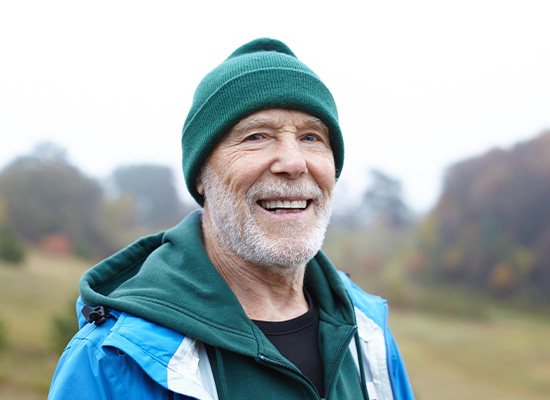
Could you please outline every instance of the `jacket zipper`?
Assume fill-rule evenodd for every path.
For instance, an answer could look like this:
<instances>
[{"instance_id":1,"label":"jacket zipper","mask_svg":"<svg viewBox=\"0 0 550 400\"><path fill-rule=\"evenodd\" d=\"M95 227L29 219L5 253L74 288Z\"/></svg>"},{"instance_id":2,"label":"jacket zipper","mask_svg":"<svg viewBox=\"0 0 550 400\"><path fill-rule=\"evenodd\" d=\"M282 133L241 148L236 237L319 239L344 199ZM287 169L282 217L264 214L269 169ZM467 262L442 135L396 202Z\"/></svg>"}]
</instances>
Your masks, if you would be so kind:
<instances>
[{"instance_id":1,"label":"jacket zipper","mask_svg":"<svg viewBox=\"0 0 550 400\"><path fill-rule=\"evenodd\" d=\"M300 371L296 368L268 357L263 354L259 354L258 359L261 363L275 367L279 369L282 369L292 374L297 376L305 382L316 400L327 400L323 397L321 397L317 390L311 381Z\"/></svg>"},{"instance_id":2,"label":"jacket zipper","mask_svg":"<svg viewBox=\"0 0 550 400\"><path fill-rule=\"evenodd\" d=\"M261 353L257 358L262 362L278 368L283 369L301 378L308 385L315 397L315 399L322 400L327 400L334 381L345 353L344 349L348 347L351 339L357 330L356 325L350 331L338 349L338 356L337 358L325 389L325 397L321 396L311 381L299 370L289 365L269 358Z\"/></svg>"}]
</instances>

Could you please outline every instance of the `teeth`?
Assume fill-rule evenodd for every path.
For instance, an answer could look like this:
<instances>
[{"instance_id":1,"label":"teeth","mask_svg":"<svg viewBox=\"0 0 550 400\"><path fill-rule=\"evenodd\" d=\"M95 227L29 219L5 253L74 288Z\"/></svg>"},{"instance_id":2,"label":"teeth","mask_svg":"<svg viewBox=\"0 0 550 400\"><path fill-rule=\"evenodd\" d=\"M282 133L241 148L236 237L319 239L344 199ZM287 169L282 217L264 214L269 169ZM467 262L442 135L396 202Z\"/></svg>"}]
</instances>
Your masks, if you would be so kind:
<instances>
[{"instance_id":1,"label":"teeth","mask_svg":"<svg viewBox=\"0 0 550 400\"><path fill-rule=\"evenodd\" d=\"M291 201L271 200L263 200L259 202L263 208L268 209L284 208L287 209L302 209L306 208L307 204L306 200Z\"/></svg>"}]
</instances>

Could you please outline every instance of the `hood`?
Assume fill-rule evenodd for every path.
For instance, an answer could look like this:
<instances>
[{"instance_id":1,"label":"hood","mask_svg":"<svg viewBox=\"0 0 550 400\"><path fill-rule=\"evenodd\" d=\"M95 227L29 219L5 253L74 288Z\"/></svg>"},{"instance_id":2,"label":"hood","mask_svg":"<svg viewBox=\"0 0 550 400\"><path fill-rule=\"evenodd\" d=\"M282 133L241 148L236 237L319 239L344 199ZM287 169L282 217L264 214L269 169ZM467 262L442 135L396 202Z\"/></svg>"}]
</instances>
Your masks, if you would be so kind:
<instances>
[{"instance_id":1,"label":"hood","mask_svg":"<svg viewBox=\"0 0 550 400\"><path fill-rule=\"evenodd\" d=\"M207 256L202 240L201 223L202 210L198 210L188 215L181 223L167 231L144 237L93 267L82 276L80 288L82 300L89 305L101 305L132 314L191 337L196 338L207 344L254 357L259 353L259 330L247 316L236 297ZM324 255L320 251L309 264L306 270L305 283L320 312L343 324L355 324L353 307L337 272Z\"/></svg>"}]
</instances>

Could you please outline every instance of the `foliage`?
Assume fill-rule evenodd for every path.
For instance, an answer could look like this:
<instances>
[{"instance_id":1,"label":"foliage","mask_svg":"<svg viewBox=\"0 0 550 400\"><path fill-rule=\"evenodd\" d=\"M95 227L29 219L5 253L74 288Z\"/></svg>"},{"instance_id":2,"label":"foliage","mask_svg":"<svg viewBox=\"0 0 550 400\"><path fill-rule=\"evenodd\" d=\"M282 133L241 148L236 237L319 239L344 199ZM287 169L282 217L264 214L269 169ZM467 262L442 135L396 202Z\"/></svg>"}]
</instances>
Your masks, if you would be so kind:
<instances>
[{"instance_id":1,"label":"foliage","mask_svg":"<svg viewBox=\"0 0 550 400\"><path fill-rule=\"evenodd\" d=\"M122 246L132 241L143 233L144 228L139 226L137 219L137 212L135 202L129 197L124 195L119 197L104 199L102 206L101 219L101 225L106 239L111 243L118 247Z\"/></svg>"},{"instance_id":2,"label":"foliage","mask_svg":"<svg viewBox=\"0 0 550 400\"><path fill-rule=\"evenodd\" d=\"M365 189L358 205L354 207L350 207L350 202L346 201L346 207L337 207L334 211L332 220L333 224L345 229L353 228L362 230L366 228L380 227L398 230L406 229L410 228L414 220L412 212L404 199L401 182L397 179L380 170L374 169L369 171L370 183Z\"/></svg>"},{"instance_id":3,"label":"foliage","mask_svg":"<svg viewBox=\"0 0 550 400\"><path fill-rule=\"evenodd\" d=\"M25 257L25 249L23 243L12 231L6 224L0 223L0 259L14 264L19 264L23 262Z\"/></svg>"},{"instance_id":4,"label":"foliage","mask_svg":"<svg viewBox=\"0 0 550 400\"><path fill-rule=\"evenodd\" d=\"M430 215L425 219L420 230L421 256L424 260L423 267L426 275L441 281L464 282L477 287L487 289L498 295L506 295L525 292L534 288L550 299L550 217L548 206L550 202L550 132L546 132L535 139L518 144L509 150L496 149L478 157L463 161L452 166L446 174L443 191L438 203Z\"/></svg>"},{"instance_id":5,"label":"foliage","mask_svg":"<svg viewBox=\"0 0 550 400\"><path fill-rule=\"evenodd\" d=\"M21 260L24 255L22 240L38 246L52 253L64 254L71 253L86 257L104 257L143 233L168 227L177 223L187 210L179 200L173 182L172 172L168 167L156 165L131 165L117 168L112 175L112 188L115 196L106 197L103 188L97 180L87 177L68 161L66 151L52 143L40 143L30 154L17 157L0 172L0 258L16 261Z\"/></svg>"},{"instance_id":6,"label":"foliage","mask_svg":"<svg viewBox=\"0 0 550 400\"><path fill-rule=\"evenodd\" d=\"M136 223L144 228L156 229L171 226L178 222L184 214L183 206L178 197L173 182L173 174L171 169L165 166L157 165L126 165L118 168L113 172L112 177L120 196L124 198L131 199L135 205L137 217Z\"/></svg>"},{"instance_id":7,"label":"foliage","mask_svg":"<svg viewBox=\"0 0 550 400\"><path fill-rule=\"evenodd\" d=\"M5 222L5 206L0 198L0 260L2 260L15 264L21 263L24 259L25 255L25 250L23 242L18 238Z\"/></svg>"},{"instance_id":8,"label":"foliage","mask_svg":"<svg viewBox=\"0 0 550 400\"><path fill-rule=\"evenodd\" d=\"M408 207L403 200L402 188L401 184L398 180L379 170L374 169L371 172L372 183L366 190L363 195L363 203L377 221L383 225L398 229L409 226L411 221L411 213Z\"/></svg>"},{"instance_id":9,"label":"foliage","mask_svg":"<svg viewBox=\"0 0 550 400\"><path fill-rule=\"evenodd\" d=\"M71 339L78 330L78 324L77 319L75 316L74 303L72 300L66 308L65 312L61 314L57 314L52 317L51 324L51 343L53 350L60 354L61 354Z\"/></svg>"},{"instance_id":10,"label":"foliage","mask_svg":"<svg viewBox=\"0 0 550 400\"><path fill-rule=\"evenodd\" d=\"M70 239L73 251L81 255L89 256L104 253L113 249L103 240L101 228L99 224L102 199L103 194L100 185L94 180L85 176L67 161L63 150L52 144L40 144L30 155L18 157L4 169L0 175L0 195L6 207L6 223L15 233L31 243L39 244L44 237L54 234L63 234Z\"/></svg>"},{"instance_id":11,"label":"foliage","mask_svg":"<svg viewBox=\"0 0 550 400\"><path fill-rule=\"evenodd\" d=\"M7 337L5 325L3 320L1 318L0 320L0 351L1 351L7 347Z\"/></svg>"},{"instance_id":12,"label":"foliage","mask_svg":"<svg viewBox=\"0 0 550 400\"><path fill-rule=\"evenodd\" d=\"M400 305L407 302L408 288L405 273L402 267L404 263L402 258L408 253L412 235L411 231L392 229L386 226L374 226L370 228L360 230L354 229L352 230L331 226L327 232L327 236L323 246L323 250L331 260L336 267L350 275L353 281L371 293L381 295L388 299L392 305Z\"/></svg>"}]
</instances>

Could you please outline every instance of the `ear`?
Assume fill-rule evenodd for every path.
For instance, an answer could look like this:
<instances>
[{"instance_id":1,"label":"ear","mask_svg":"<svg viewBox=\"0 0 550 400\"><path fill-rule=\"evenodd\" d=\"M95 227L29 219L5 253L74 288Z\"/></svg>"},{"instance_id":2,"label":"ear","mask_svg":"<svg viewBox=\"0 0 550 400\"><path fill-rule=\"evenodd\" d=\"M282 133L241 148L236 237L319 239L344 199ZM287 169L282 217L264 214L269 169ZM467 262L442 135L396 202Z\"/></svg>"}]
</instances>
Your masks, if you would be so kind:
<instances>
[{"instance_id":1,"label":"ear","mask_svg":"<svg viewBox=\"0 0 550 400\"><path fill-rule=\"evenodd\" d=\"M201 179L199 175L196 180L196 188L198 193L203 196L204 194L204 184L203 184Z\"/></svg>"}]
</instances>

